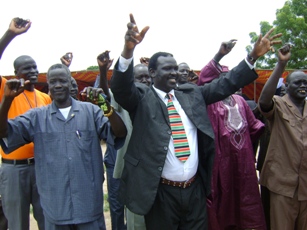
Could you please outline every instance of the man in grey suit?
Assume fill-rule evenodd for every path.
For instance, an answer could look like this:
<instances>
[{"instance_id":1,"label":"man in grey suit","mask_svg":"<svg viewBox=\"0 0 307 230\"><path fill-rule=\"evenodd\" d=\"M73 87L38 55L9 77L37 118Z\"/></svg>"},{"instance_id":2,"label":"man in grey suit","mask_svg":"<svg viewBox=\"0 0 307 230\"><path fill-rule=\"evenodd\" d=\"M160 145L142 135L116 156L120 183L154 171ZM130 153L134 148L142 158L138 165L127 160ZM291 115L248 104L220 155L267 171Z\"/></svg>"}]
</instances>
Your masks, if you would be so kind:
<instances>
[{"instance_id":1,"label":"man in grey suit","mask_svg":"<svg viewBox=\"0 0 307 230\"><path fill-rule=\"evenodd\" d=\"M254 80L258 77L252 66L256 60L270 50L270 46L280 42L273 40L282 34L269 37L273 30L269 31L264 37L260 36L248 58L244 60L225 76L203 86L198 86L191 84L184 84L177 87L178 66L173 56L169 53L161 52L154 54L150 59L148 68L155 84L149 87L142 84L134 83L133 74L133 52L135 48L143 39L149 27L145 27L140 33L131 13L125 38L125 43L123 51L114 68L111 83L111 87L115 100L125 109L129 112L134 127L125 157L125 164L121 179L120 195L123 202L132 212L145 216L146 230L194 229L192 230L207 229L206 196L210 196L210 185L212 166L214 155L214 136L211 125L206 112L206 105L216 102L223 99ZM172 96L174 106L181 118L187 138L190 152L188 158L184 163L175 156L174 144L167 106L168 101L165 97L169 92Z\"/></svg>"}]
</instances>

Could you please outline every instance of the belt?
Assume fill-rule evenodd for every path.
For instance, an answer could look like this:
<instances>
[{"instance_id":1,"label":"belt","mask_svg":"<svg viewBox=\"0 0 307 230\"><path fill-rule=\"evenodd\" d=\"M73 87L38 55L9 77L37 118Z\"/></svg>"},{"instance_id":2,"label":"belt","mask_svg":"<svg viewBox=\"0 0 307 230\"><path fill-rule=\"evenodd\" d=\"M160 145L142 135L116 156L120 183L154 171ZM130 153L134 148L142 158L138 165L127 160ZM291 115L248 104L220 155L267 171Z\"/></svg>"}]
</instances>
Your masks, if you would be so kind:
<instances>
[{"instance_id":1,"label":"belt","mask_svg":"<svg viewBox=\"0 0 307 230\"><path fill-rule=\"evenodd\" d=\"M30 165L35 163L35 162L34 158L31 158L19 160L6 159L2 158L2 163L11 164L17 165L20 164L25 164Z\"/></svg>"},{"instance_id":2,"label":"belt","mask_svg":"<svg viewBox=\"0 0 307 230\"><path fill-rule=\"evenodd\" d=\"M163 178L162 177L160 181L163 185L164 184L176 187L185 188L189 187L196 179L197 178L197 174L196 173L193 177L186 181L173 181Z\"/></svg>"}]
</instances>

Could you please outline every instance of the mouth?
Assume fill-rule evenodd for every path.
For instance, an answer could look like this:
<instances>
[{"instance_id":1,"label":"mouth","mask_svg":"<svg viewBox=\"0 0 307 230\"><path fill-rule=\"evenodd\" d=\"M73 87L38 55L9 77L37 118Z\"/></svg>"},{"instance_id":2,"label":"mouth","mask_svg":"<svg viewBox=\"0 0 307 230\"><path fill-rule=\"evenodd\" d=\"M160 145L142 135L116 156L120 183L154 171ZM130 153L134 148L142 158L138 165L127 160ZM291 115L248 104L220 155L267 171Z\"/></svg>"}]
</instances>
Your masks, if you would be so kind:
<instances>
[{"instance_id":1,"label":"mouth","mask_svg":"<svg viewBox=\"0 0 307 230\"><path fill-rule=\"evenodd\" d=\"M299 93L306 94L306 90L298 90Z\"/></svg>"},{"instance_id":2,"label":"mouth","mask_svg":"<svg viewBox=\"0 0 307 230\"><path fill-rule=\"evenodd\" d=\"M53 94L56 95L60 95L64 93L63 91L53 91Z\"/></svg>"},{"instance_id":3,"label":"mouth","mask_svg":"<svg viewBox=\"0 0 307 230\"><path fill-rule=\"evenodd\" d=\"M176 84L177 82L177 78L172 76L173 77L169 77L168 79L170 83L172 83Z\"/></svg>"},{"instance_id":4,"label":"mouth","mask_svg":"<svg viewBox=\"0 0 307 230\"><path fill-rule=\"evenodd\" d=\"M27 78L31 81L29 82L37 82L38 78L36 75L32 75L34 76L30 76Z\"/></svg>"}]
</instances>

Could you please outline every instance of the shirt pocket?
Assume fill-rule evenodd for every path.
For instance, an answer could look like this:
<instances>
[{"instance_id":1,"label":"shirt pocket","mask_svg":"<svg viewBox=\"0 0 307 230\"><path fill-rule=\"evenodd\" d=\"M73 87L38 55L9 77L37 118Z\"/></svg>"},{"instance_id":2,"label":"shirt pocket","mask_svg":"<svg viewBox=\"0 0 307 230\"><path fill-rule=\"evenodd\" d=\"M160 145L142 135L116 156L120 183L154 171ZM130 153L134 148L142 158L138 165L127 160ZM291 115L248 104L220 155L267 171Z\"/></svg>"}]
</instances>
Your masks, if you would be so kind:
<instances>
[{"instance_id":1,"label":"shirt pocket","mask_svg":"<svg viewBox=\"0 0 307 230\"><path fill-rule=\"evenodd\" d=\"M287 114L283 113L282 115L282 119L288 123L291 127L294 127L296 123L296 120L294 118L290 118Z\"/></svg>"}]
</instances>

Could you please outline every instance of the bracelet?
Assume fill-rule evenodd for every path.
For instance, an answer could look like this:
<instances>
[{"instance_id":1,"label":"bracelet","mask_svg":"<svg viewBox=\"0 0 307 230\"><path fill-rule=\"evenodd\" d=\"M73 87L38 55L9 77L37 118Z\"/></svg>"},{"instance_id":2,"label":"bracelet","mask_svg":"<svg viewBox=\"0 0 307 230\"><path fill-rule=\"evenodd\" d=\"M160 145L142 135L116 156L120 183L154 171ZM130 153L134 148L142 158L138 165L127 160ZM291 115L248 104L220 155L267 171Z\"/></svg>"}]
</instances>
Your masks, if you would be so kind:
<instances>
[{"instance_id":1,"label":"bracelet","mask_svg":"<svg viewBox=\"0 0 307 230\"><path fill-rule=\"evenodd\" d=\"M113 110L113 106L110 106L111 109L110 109L109 113L106 114L105 112L104 115L105 117L109 117L113 114L114 108Z\"/></svg>"}]
</instances>

